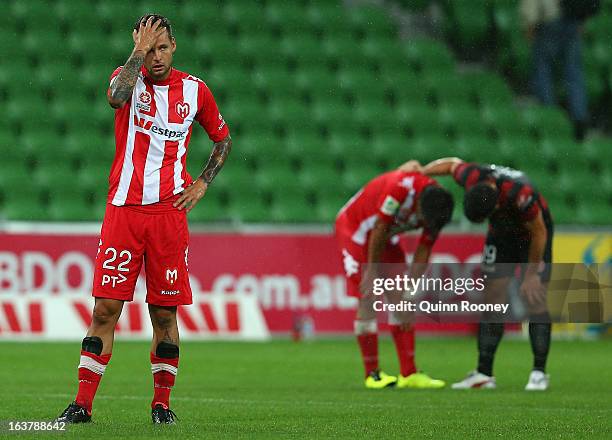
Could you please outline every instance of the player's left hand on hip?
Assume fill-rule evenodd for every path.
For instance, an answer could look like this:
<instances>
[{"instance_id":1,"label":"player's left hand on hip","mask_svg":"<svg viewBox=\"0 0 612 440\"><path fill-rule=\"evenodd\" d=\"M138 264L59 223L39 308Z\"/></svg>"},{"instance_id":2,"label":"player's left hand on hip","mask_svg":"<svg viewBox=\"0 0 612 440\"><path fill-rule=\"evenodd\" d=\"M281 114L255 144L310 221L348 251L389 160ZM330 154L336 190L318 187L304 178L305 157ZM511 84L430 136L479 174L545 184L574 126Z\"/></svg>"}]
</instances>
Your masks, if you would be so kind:
<instances>
[{"instance_id":1,"label":"player's left hand on hip","mask_svg":"<svg viewBox=\"0 0 612 440\"><path fill-rule=\"evenodd\" d=\"M545 291L543 283L541 281L539 274L530 274L532 275L527 275L521 285L520 290L522 296L526 297L529 304L533 306L541 304L545 301Z\"/></svg>"},{"instance_id":2,"label":"player's left hand on hip","mask_svg":"<svg viewBox=\"0 0 612 440\"><path fill-rule=\"evenodd\" d=\"M191 210L205 194L208 186L209 185L200 179L197 179L182 192L180 197L174 202L173 206L178 208L178 210L186 209L187 214Z\"/></svg>"}]
</instances>

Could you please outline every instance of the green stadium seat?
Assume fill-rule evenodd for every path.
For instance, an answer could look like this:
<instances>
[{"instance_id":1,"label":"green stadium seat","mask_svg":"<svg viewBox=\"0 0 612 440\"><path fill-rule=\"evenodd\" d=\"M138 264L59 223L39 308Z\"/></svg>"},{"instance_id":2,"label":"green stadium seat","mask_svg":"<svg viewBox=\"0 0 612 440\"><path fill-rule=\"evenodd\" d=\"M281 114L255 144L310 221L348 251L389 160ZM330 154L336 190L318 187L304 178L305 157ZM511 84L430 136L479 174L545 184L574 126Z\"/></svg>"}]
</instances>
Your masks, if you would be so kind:
<instances>
[{"instance_id":1,"label":"green stadium seat","mask_svg":"<svg viewBox=\"0 0 612 440\"><path fill-rule=\"evenodd\" d=\"M255 223L270 222L270 207L260 199L249 198L251 199L240 199L232 202L227 211L232 220L248 223Z\"/></svg>"},{"instance_id":2,"label":"green stadium seat","mask_svg":"<svg viewBox=\"0 0 612 440\"><path fill-rule=\"evenodd\" d=\"M324 199L317 203L315 210L316 220L320 223L333 224L336 216L341 208L348 199L348 197L346 200L342 199Z\"/></svg>"},{"instance_id":3,"label":"green stadium seat","mask_svg":"<svg viewBox=\"0 0 612 440\"><path fill-rule=\"evenodd\" d=\"M520 167L519 164L523 164L530 161L522 155L526 154L530 157L536 153L543 160L545 160L544 156L539 153L539 145L526 133L513 135L513 134L500 137L497 141L496 150L499 155L499 159L502 163L511 167Z\"/></svg>"},{"instance_id":4,"label":"green stadium seat","mask_svg":"<svg viewBox=\"0 0 612 440\"><path fill-rule=\"evenodd\" d=\"M499 106L509 107L512 103L512 93L509 87L503 79L497 74L486 71L470 71L457 74L460 82L469 88L471 95L476 97L480 105L484 108L495 108Z\"/></svg>"},{"instance_id":5,"label":"green stadium seat","mask_svg":"<svg viewBox=\"0 0 612 440\"><path fill-rule=\"evenodd\" d=\"M354 32L353 27L346 17L344 5L340 2L334 1L323 2L313 3L309 4L306 9L305 18L308 22L312 23L314 27L321 30L324 34L329 35L351 36Z\"/></svg>"},{"instance_id":6,"label":"green stadium seat","mask_svg":"<svg viewBox=\"0 0 612 440\"><path fill-rule=\"evenodd\" d=\"M266 2L265 13L264 11L266 23L273 29L279 29L285 35L302 35L312 33L316 30L311 22L304 17L305 13L304 9L299 5L292 2L280 1Z\"/></svg>"},{"instance_id":7,"label":"green stadium seat","mask_svg":"<svg viewBox=\"0 0 612 440\"><path fill-rule=\"evenodd\" d=\"M440 71L451 71L454 66L453 58L448 48L442 43L435 40L424 38L417 38L405 41L404 51L410 60L412 64L416 66L421 72Z\"/></svg>"},{"instance_id":8,"label":"green stadium seat","mask_svg":"<svg viewBox=\"0 0 612 440\"><path fill-rule=\"evenodd\" d=\"M364 162L360 163L352 163L350 167L344 170L341 179L343 186L348 190L355 192L362 187L368 182L379 174L381 170L373 164Z\"/></svg>"},{"instance_id":9,"label":"green stadium seat","mask_svg":"<svg viewBox=\"0 0 612 440\"><path fill-rule=\"evenodd\" d=\"M289 95L293 97L299 97L304 91L297 87L295 78L293 73L277 66L260 66L255 71L253 75L253 84L261 91L269 95L279 96L284 98Z\"/></svg>"},{"instance_id":10,"label":"green stadium seat","mask_svg":"<svg viewBox=\"0 0 612 440\"><path fill-rule=\"evenodd\" d=\"M423 82L430 95L434 96L438 103L455 104L469 104L473 102L472 96L472 92L468 85L462 81L460 76L442 72L433 72L425 77Z\"/></svg>"},{"instance_id":11,"label":"green stadium seat","mask_svg":"<svg viewBox=\"0 0 612 440\"><path fill-rule=\"evenodd\" d=\"M358 96L370 96L383 98L385 95L386 87L373 72L355 69L343 69L338 72L337 75L339 86L343 89L351 92Z\"/></svg>"},{"instance_id":12,"label":"green stadium seat","mask_svg":"<svg viewBox=\"0 0 612 440\"><path fill-rule=\"evenodd\" d=\"M449 37L458 37L458 43L461 50L470 54L475 54L482 47L489 28L489 23L488 10L484 1L458 1L452 2L452 8L453 20L455 24L454 30Z\"/></svg>"},{"instance_id":13,"label":"green stadium seat","mask_svg":"<svg viewBox=\"0 0 612 440\"><path fill-rule=\"evenodd\" d=\"M211 197L207 194L203 200L188 214L188 220L190 224L196 223L229 221L230 213L228 207L221 204L217 197ZM208 191L212 192L212 188Z\"/></svg>"},{"instance_id":14,"label":"green stadium seat","mask_svg":"<svg viewBox=\"0 0 612 440\"><path fill-rule=\"evenodd\" d=\"M288 198L277 201L273 204L269 213L270 218L272 221L285 223L302 223L315 222L317 218L315 209L302 198L288 197Z\"/></svg>"},{"instance_id":15,"label":"green stadium seat","mask_svg":"<svg viewBox=\"0 0 612 440\"><path fill-rule=\"evenodd\" d=\"M490 163L494 163L499 161L499 155L495 148L495 144L488 137L481 135L474 135L470 136L466 135L458 138L455 144L457 150L458 156L467 161Z\"/></svg>"},{"instance_id":16,"label":"green stadium seat","mask_svg":"<svg viewBox=\"0 0 612 440\"><path fill-rule=\"evenodd\" d=\"M268 35L246 35L236 41L237 45L237 49L244 57L253 59L256 64L263 65L277 66L280 64L286 64L286 60L280 50L280 45L278 40Z\"/></svg>"},{"instance_id":17,"label":"green stadium seat","mask_svg":"<svg viewBox=\"0 0 612 440\"><path fill-rule=\"evenodd\" d=\"M404 54L402 43L399 39L376 35L373 35L364 40L361 47L364 56L377 65L382 67L387 66L392 69L407 70L411 68L409 60Z\"/></svg>"},{"instance_id":18,"label":"green stadium seat","mask_svg":"<svg viewBox=\"0 0 612 440\"><path fill-rule=\"evenodd\" d=\"M442 106L438 113L438 119L441 129L447 132L451 132L457 135L476 135L485 136L488 131L487 126L482 123L481 113L466 102L464 104L446 105Z\"/></svg>"},{"instance_id":19,"label":"green stadium seat","mask_svg":"<svg viewBox=\"0 0 612 440\"><path fill-rule=\"evenodd\" d=\"M322 45L321 40L313 36L307 35L290 35L283 38L280 43L281 49L281 53L286 57L295 61L298 66L302 69L314 66L319 66L322 60Z\"/></svg>"},{"instance_id":20,"label":"green stadium seat","mask_svg":"<svg viewBox=\"0 0 612 440\"><path fill-rule=\"evenodd\" d=\"M402 126L408 127L412 134L416 136L438 131L439 129L439 125L437 112L434 110L415 103L411 105L402 103L396 109L396 117Z\"/></svg>"},{"instance_id":21,"label":"green stadium seat","mask_svg":"<svg viewBox=\"0 0 612 440\"><path fill-rule=\"evenodd\" d=\"M268 109L268 114L271 120L278 125L283 127L292 126L299 126L301 125L305 128L315 128L315 123L310 114L309 107L301 101L294 99L289 96L287 99L278 99L269 104Z\"/></svg>"},{"instance_id":22,"label":"green stadium seat","mask_svg":"<svg viewBox=\"0 0 612 440\"><path fill-rule=\"evenodd\" d=\"M353 161L362 162L363 160L371 155L372 148L369 142L357 133L351 132L352 131L339 130L331 133L328 143L330 152L338 158L345 161Z\"/></svg>"},{"instance_id":23,"label":"green stadium seat","mask_svg":"<svg viewBox=\"0 0 612 440\"><path fill-rule=\"evenodd\" d=\"M10 186L6 186L3 191L3 200L1 216L9 220L38 221L43 221L48 220L48 214L42 198L40 189L36 187L32 181L28 178L27 180L19 179L12 182Z\"/></svg>"},{"instance_id":24,"label":"green stadium seat","mask_svg":"<svg viewBox=\"0 0 612 440\"><path fill-rule=\"evenodd\" d=\"M322 66L316 66L308 69L301 69L296 72L296 85L302 90L308 90L314 99L337 97L340 91L340 87L337 79L334 74Z\"/></svg>"},{"instance_id":25,"label":"green stadium seat","mask_svg":"<svg viewBox=\"0 0 612 440\"><path fill-rule=\"evenodd\" d=\"M396 32L395 26L392 22L388 12L385 8L374 6L358 6L348 9L347 12L348 20L353 28L355 29L360 33L369 37L370 35L377 36L394 36Z\"/></svg>"},{"instance_id":26,"label":"green stadium seat","mask_svg":"<svg viewBox=\"0 0 612 440\"><path fill-rule=\"evenodd\" d=\"M432 131L428 133L423 133L407 142L405 160L414 159L419 160L424 165L430 161L444 157L453 157L459 155L455 142L448 137L443 135L440 131Z\"/></svg>"},{"instance_id":27,"label":"green stadium seat","mask_svg":"<svg viewBox=\"0 0 612 440\"><path fill-rule=\"evenodd\" d=\"M312 136L307 135L303 136L296 136L292 135L286 138L284 145L286 149L286 154L293 159L296 164L302 169L313 166L335 167L339 161L329 146L326 140L312 132Z\"/></svg>"},{"instance_id":28,"label":"green stadium seat","mask_svg":"<svg viewBox=\"0 0 612 440\"><path fill-rule=\"evenodd\" d=\"M311 163L310 166L304 167L297 173L297 179L302 188L308 191L314 191L318 193L322 191L329 191L334 188L338 187L341 181L341 177L340 173L329 166L322 164Z\"/></svg>"},{"instance_id":29,"label":"green stadium seat","mask_svg":"<svg viewBox=\"0 0 612 440\"><path fill-rule=\"evenodd\" d=\"M26 55L20 43L21 37L16 30L12 28L12 26L5 23L0 31L0 37L4 43L0 47L0 57L5 60L11 60L11 63L3 65L2 73L9 73L4 70L10 68L12 63L21 64L26 63L27 59ZM0 14L0 17L6 18L6 14Z\"/></svg>"},{"instance_id":30,"label":"green stadium seat","mask_svg":"<svg viewBox=\"0 0 612 440\"><path fill-rule=\"evenodd\" d=\"M612 140L609 138L592 138L583 144L582 151L589 162L594 165L607 165L609 169L612 165Z\"/></svg>"},{"instance_id":31,"label":"green stadium seat","mask_svg":"<svg viewBox=\"0 0 612 440\"><path fill-rule=\"evenodd\" d=\"M378 134L373 139L371 148L373 156L379 160L386 160L395 164L399 164L408 159L411 158L411 152L409 147L410 143L408 138L397 131L389 131L391 132Z\"/></svg>"},{"instance_id":32,"label":"green stadium seat","mask_svg":"<svg viewBox=\"0 0 612 440\"><path fill-rule=\"evenodd\" d=\"M360 66L368 62L364 58L360 44L345 34L340 36L330 36L324 39L322 45L322 49L323 53L328 59L333 60L344 65L355 65Z\"/></svg>"},{"instance_id":33,"label":"green stadium seat","mask_svg":"<svg viewBox=\"0 0 612 440\"><path fill-rule=\"evenodd\" d=\"M247 101L231 100L225 104L222 110L224 115L231 119L233 125L238 125L242 128L247 129L251 128L272 127L273 124L266 115L264 108L261 104L251 101Z\"/></svg>"},{"instance_id":34,"label":"green stadium seat","mask_svg":"<svg viewBox=\"0 0 612 440\"><path fill-rule=\"evenodd\" d=\"M517 163L510 163L507 165L513 165L517 168L529 174L534 171L540 173L547 171L548 172L552 172L554 167L546 157L540 151L538 143L532 140L525 139L521 142L513 145L513 158Z\"/></svg>"},{"instance_id":35,"label":"green stadium seat","mask_svg":"<svg viewBox=\"0 0 612 440\"><path fill-rule=\"evenodd\" d=\"M325 100L318 100L313 103L311 110L312 118L321 126L326 127L331 130L336 127L348 130L358 130L358 124L353 118L353 109L343 100L335 98Z\"/></svg>"},{"instance_id":36,"label":"green stadium seat","mask_svg":"<svg viewBox=\"0 0 612 440\"><path fill-rule=\"evenodd\" d=\"M566 167L581 169L589 169L589 157L585 155L582 147L572 139L565 139L547 138L540 141L539 148L540 153L558 169Z\"/></svg>"},{"instance_id":37,"label":"green stadium seat","mask_svg":"<svg viewBox=\"0 0 612 440\"><path fill-rule=\"evenodd\" d=\"M524 121L531 129L537 133L540 138L549 137L571 138L572 134L572 127L565 113L560 108L552 107L534 106L522 110L521 115Z\"/></svg>"},{"instance_id":38,"label":"green stadium seat","mask_svg":"<svg viewBox=\"0 0 612 440\"><path fill-rule=\"evenodd\" d=\"M268 165L259 169L258 170L254 177L254 182L257 188L265 192L273 193L280 189L285 190L296 190L302 188L295 177L297 173L288 167L280 165L280 166L269 164ZM278 184L282 182L280 186Z\"/></svg>"},{"instance_id":39,"label":"green stadium seat","mask_svg":"<svg viewBox=\"0 0 612 440\"><path fill-rule=\"evenodd\" d=\"M530 128L521 117L520 113L512 106L487 106L482 111L482 120L489 130L495 133L500 138L504 137L509 138L516 136L520 136L527 137L530 133Z\"/></svg>"}]
</instances>

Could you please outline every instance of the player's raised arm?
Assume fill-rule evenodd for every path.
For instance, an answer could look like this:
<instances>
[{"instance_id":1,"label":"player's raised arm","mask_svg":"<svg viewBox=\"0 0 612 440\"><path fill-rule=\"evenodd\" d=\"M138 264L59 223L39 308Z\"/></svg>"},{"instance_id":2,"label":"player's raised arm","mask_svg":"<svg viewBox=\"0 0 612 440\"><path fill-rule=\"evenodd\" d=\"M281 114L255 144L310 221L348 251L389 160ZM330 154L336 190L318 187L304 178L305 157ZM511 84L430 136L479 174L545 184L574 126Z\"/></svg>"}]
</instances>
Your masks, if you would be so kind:
<instances>
[{"instance_id":1,"label":"player's raised arm","mask_svg":"<svg viewBox=\"0 0 612 440\"><path fill-rule=\"evenodd\" d=\"M120 108L129 100L138 77L139 72L147 54L153 47L158 37L162 35L166 28L160 26L161 22L158 20L154 22L152 16L145 22L141 22L138 31L133 31L134 48L130 56L117 76L112 80L107 97L110 105L114 108Z\"/></svg>"},{"instance_id":2,"label":"player's raised arm","mask_svg":"<svg viewBox=\"0 0 612 440\"><path fill-rule=\"evenodd\" d=\"M224 139L213 144L213 150L204 169L198 178L188 187L184 190L180 198L173 204L180 210L184 208L189 212L204 195L208 187L223 166L231 150L232 146L231 136L227 135Z\"/></svg>"},{"instance_id":3,"label":"player's raised arm","mask_svg":"<svg viewBox=\"0 0 612 440\"><path fill-rule=\"evenodd\" d=\"M398 170L406 172L422 172L423 168L419 161L417 160L409 160L398 167Z\"/></svg>"},{"instance_id":4,"label":"player's raised arm","mask_svg":"<svg viewBox=\"0 0 612 440\"><path fill-rule=\"evenodd\" d=\"M422 173L428 175L452 175L457 167L465 162L458 158L454 157L452 158L442 158L431 162L422 168Z\"/></svg>"}]
</instances>

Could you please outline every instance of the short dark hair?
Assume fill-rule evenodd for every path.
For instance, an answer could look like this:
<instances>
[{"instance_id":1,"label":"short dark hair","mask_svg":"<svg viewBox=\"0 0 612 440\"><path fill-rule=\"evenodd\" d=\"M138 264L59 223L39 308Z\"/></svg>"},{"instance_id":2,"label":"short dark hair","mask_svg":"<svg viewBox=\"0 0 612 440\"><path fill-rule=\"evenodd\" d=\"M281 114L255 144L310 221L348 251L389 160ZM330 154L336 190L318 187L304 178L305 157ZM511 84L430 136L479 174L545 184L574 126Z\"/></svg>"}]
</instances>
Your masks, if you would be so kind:
<instances>
[{"instance_id":1,"label":"short dark hair","mask_svg":"<svg viewBox=\"0 0 612 440\"><path fill-rule=\"evenodd\" d=\"M454 207L454 203L452 195L445 189L436 185L429 185L424 189L419 198L421 212L426 226L435 231L439 231L451 220Z\"/></svg>"},{"instance_id":2,"label":"short dark hair","mask_svg":"<svg viewBox=\"0 0 612 440\"><path fill-rule=\"evenodd\" d=\"M168 33L170 40L174 40L174 36L172 26L169 20L164 16L158 14L150 13L144 15L138 19L134 25L134 30L138 31L140 25L143 21L145 22L151 17L153 18L153 22L157 21L161 21L160 26L166 29Z\"/></svg>"},{"instance_id":3,"label":"short dark hair","mask_svg":"<svg viewBox=\"0 0 612 440\"><path fill-rule=\"evenodd\" d=\"M492 214L495 208L498 200L499 193L498 189L485 182L480 182L468 190L464 196L464 214L471 222L479 223L483 221Z\"/></svg>"}]
</instances>

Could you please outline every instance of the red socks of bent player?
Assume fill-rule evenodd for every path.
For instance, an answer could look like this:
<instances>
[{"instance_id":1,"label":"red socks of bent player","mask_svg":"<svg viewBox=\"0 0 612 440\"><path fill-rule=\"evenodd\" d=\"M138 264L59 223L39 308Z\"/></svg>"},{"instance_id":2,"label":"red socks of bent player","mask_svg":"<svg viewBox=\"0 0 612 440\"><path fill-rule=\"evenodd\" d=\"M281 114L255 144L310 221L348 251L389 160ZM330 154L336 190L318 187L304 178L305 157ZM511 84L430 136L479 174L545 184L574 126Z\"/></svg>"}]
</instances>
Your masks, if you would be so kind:
<instances>
[{"instance_id":1,"label":"red socks of bent player","mask_svg":"<svg viewBox=\"0 0 612 440\"><path fill-rule=\"evenodd\" d=\"M417 372L414 360L415 342L415 338L414 329L406 330L402 330L400 325L390 325L390 330L394 341L400 365L400 374L405 377Z\"/></svg>"},{"instance_id":2,"label":"red socks of bent player","mask_svg":"<svg viewBox=\"0 0 612 440\"><path fill-rule=\"evenodd\" d=\"M372 371L377 371L379 367L378 360L378 337L377 333L369 333L357 335L357 338L363 360L366 378Z\"/></svg>"},{"instance_id":3,"label":"red socks of bent player","mask_svg":"<svg viewBox=\"0 0 612 440\"><path fill-rule=\"evenodd\" d=\"M102 376L111 357L111 354L99 355L82 350L78 370L78 378L79 382L78 391L75 402L86 409L89 414L91 414L93 400Z\"/></svg>"},{"instance_id":4,"label":"red socks of bent player","mask_svg":"<svg viewBox=\"0 0 612 440\"><path fill-rule=\"evenodd\" d=\"M150 354L151 363L151 370L153 374L154 384L154 396L151 405L152 409L159 403L167 409L169 408L169 399L171 390L174 385L178 368L179 358L161 358L152 353Z\"/></svg>"}]
</instances>

